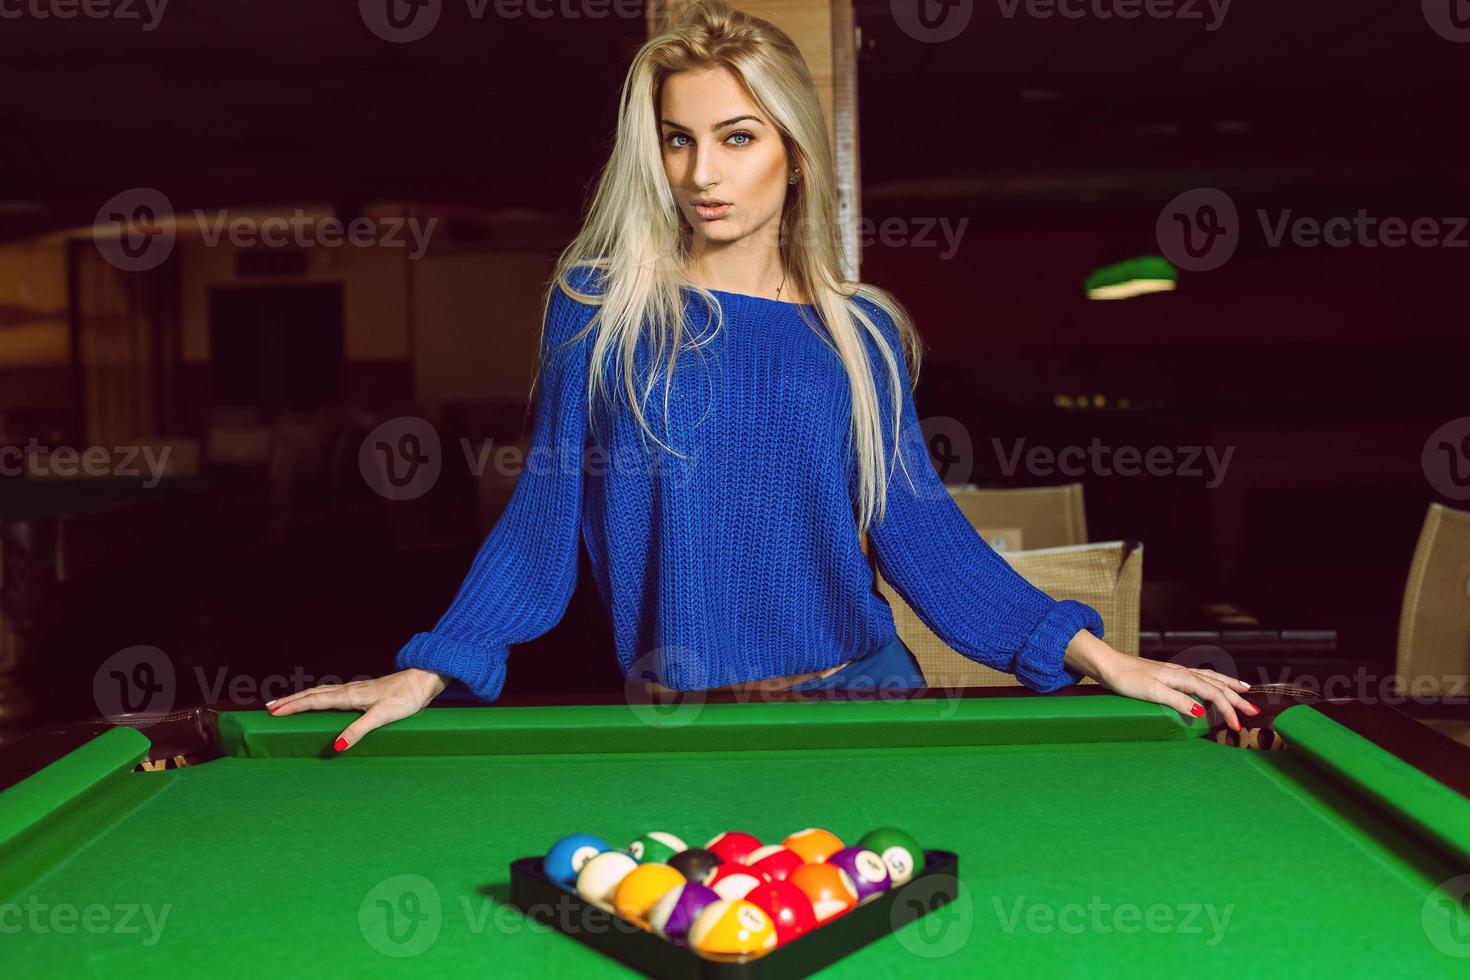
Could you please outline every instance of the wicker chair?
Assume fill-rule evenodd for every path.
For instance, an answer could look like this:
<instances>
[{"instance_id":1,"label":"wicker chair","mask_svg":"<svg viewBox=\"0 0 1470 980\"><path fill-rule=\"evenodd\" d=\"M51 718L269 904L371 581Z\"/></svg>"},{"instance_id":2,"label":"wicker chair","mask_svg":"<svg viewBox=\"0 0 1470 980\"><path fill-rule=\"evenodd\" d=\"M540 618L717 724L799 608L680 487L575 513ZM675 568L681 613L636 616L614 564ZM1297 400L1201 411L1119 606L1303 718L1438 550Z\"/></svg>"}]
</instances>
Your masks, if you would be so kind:
<instances>
[{"instance_id":1,"label":"wicker chair","mask_svg":"<svg viewBox=\"0 0 1470 980\"><path fill-rule=\"evenodd\" d=\"M973 526L981 530L996 550L1004 550L997 539L1010 539L1003 529L1014 529L1021 543L1020 549L1029 550L1082 544L1088 541L1082 483L1049 487L1006 489L979 489L972 485L948 488L951 496Z\"/></svg>"},{"instance_id":2,"label":"wicker chair","mask_svg":"<svg viewBox=\"0 0 1470 980\"><path fill-rule=\"evenodd\" d=\"M1017 572L1038 588L1057 599L1077 599L1095 608L1103 619L1106 638L1120 652L1138 655L1143 548L1139 542L1114 541L1091 544L1001 553ZM900 638L913 652L930 687L1007 686L1021 683L1013 675L982 665L951 648L932 632L888 583L878 576L878 589L891 605ZM1081 683L1094 683L1089 677Z\"/></svg>"},{"instance_id":3,"label":"wicker chair","mask_svg":"<svg viewBox=\"0 0 1470 980\"><path fill-rule=\"evenodd\" d=\"M1400 684L1400 696L1470 697L1470 571L1470 514L1434 503L1430 504L1412 560L1402 606L1397 647L1396 673ZM1449 720L1425 722L1459 741L1470 745L1470 720Z\"/></svg>"},{"instance_id":4,"label":"wicker chair","mask_svg":"<svg viewBox=\"0 0 1470 980\"><path fill-rule=\"evenodd\" d=\"M972 485L948 488L953 499L977 531L1028 581L1056 599L1074 599L1092 605L1102 617L1107 641L1121 652L1138 656L1143 547L1136 541L1117 541L1088 544L1082 484L1076 483L1056 487L983 490ZM900 638L913 651L930 687L1020 685L1015 676L981 665L946 645L918 616L879 573L874 562L875 586L891 606ZM1022 551L999 547L1002 541L1022 541ZM863 552L871 556L866 536L861 541Z\"/></svg>"}]
</instances>

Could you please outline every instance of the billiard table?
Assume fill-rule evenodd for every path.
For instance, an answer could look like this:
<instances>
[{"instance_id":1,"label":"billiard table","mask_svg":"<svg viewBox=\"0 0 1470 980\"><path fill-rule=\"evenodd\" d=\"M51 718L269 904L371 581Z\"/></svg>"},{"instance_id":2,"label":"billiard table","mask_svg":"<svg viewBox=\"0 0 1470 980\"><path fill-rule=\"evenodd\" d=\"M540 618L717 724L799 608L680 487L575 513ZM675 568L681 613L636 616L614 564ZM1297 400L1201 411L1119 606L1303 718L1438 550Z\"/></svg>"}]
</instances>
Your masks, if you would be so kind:
<instances>
[{"instance_id":1,"label":"billiard table","mask_svg":"<svg viewBox=\"0 0 1470 980\"><path fill-rule=\"evenodd\" d=\"M959 900L848 955L823 976L1255 976L1259 975L1464 977L1470 964L1470 814L1464 748L1383 706L1333 701L1287 706L1273 722L1285 748L1258 752L1205 738L1209 722L1115 695L1043 696L1007 689L1003 697L953 691L841 701L725 698L658 704L434 707L375 732L341 755L330 744L351 713L308 713L278 718L256 710L203 710L189 721L196 745L151 747L148 733L125 725L68 734L76 746L43 766L33 739L16 744L10 764L31 772L0 793L0 928L8 973L17 976L552 976L631 975L614 960L525 916L509 904L508 865L577 830L622 843L648 830L672 831L696 847L721 830L740 828L768 841L811 825L853 840L880 824L905 827L925 846L959 854Z\"/></svg>"}]
</instances>

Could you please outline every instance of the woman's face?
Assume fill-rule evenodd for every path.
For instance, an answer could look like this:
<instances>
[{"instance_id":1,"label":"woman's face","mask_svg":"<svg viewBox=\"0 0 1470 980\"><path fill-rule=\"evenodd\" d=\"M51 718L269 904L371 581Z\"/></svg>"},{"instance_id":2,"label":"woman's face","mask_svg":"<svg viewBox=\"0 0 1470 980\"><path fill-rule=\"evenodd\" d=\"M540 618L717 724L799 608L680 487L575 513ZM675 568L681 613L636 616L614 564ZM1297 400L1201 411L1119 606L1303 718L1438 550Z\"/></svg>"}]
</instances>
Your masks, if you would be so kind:
<instances>
[{"instance_id":1,"label":"woman's face","mask_svg":"<svg viewBox=\"0 0 1470 980\"><path fill-rule=\"evenodd\" d=\"M782 139L773 122L752 102L729 69L716 68L698 72L681 72L669 77L663 85L659 115L664 167L679 206L694 230L697 249L708 243L729 243L768 228L777 229L788 186L788 158Z\"/></svg>"}]
</instances>

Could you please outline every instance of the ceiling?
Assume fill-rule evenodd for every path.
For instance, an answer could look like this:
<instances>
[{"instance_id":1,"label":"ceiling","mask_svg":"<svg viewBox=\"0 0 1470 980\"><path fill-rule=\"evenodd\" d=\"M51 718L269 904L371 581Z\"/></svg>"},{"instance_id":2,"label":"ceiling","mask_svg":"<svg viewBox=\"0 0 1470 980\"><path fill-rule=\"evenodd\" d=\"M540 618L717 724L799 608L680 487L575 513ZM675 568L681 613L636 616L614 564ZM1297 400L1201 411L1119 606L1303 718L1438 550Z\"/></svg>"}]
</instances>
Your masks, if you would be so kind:
<instances>
[{"instance_id":1,"label":"ceiling","mask_svg":"<svg viewBox=\"0 0 1470 980\"><path fill-rule=\"evenodd\" d=\"M407 200L575 217L608 153L622 72L645 35L640 17L503 18L446 0L438 25L422 40L394 45L373 34L351 2L319 0L196 0L168 5L152 30L142 3L127 7L141 19L13 19L0 22L0 241L90 223L103 201L132 186L156 187L179 209L331 201L348 210L374 200ZM888 2L861 1L856 12L863 36L859 82L863 194L870 211L927 203L948 208L1078 213L1089 207L1158 205L1180 190L1203 185L1415 198L1466 213L1470 46L1438 37L1414 2L1311 0L1228 9L1220 22L1201 4L1203 20L1034 17L1007 0L970 7L971 21L957 38L941 43L919 42L897 22Z\"/></svg>"}]
</instances>

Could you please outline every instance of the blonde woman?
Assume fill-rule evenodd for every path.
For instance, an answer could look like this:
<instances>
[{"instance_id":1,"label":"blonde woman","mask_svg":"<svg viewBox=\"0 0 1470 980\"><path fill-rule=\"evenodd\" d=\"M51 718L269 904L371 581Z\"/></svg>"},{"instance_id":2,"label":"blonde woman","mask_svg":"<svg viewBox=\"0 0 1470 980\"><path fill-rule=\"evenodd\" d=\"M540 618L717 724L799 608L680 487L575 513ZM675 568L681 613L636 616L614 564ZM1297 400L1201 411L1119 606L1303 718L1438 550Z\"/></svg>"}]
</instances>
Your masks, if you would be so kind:
<instances>
[{"instance_id":1,"label":"blonde woman","mask_svg":"<svg viewBox=\"0 0 1470 980\"><path fill-rule=\"evenodd\" d=\"M580 543L585 545L611 622L622 672L672 689L922 687L924 678L901 640L859 541L867 533L879 571L949 646L1044 693L1091 676L1112 690L1200 716L1209 700L1235 729L1246 685L1222 674L1124 656L1105 642L1098 612L1081 602L1053 599L1021 578L973 529L944 488L925 451L910 388L922 350L909 316L885 290L845 280L840 271L834 169L819 102L806 64L790 38L769 23L712 0L688 7L673 28L645 43L626 74L615 144L581 232L561 256L546 302L531 451L507 508L482 545L458 593L434 629L414 635L395 657L397 672L368 681L311 688L272 703L273 714L348 708L363 712L335 742L340 752L374 728L415 713L452 683L489 702L501 693L509 649L547 632L562 616L574 588Z\"/></svg>"}]
</instances>

